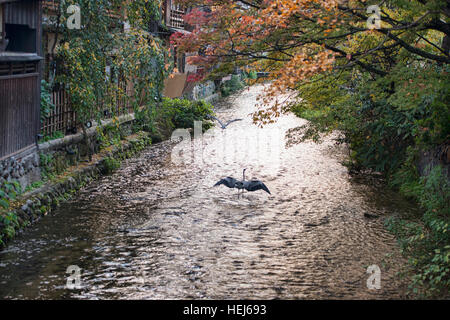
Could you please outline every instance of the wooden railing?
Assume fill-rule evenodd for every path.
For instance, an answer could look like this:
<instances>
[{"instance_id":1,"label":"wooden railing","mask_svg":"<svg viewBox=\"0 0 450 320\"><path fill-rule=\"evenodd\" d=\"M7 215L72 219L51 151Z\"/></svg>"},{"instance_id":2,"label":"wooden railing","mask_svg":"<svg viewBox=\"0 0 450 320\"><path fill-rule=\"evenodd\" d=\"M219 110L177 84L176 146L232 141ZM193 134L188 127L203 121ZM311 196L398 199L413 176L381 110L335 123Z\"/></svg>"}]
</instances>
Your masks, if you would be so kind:
<instances>
[{"instance_id":1,"label":"wooden railing","mask_svg":"<svg viewBox=\"0 0 450 320\"><path fill-rule=\"evenodd\" d=\"M67 92L63 89L57 89L52 91L52 102L55 107L48 117L41 125L41 133L45 136L49 136L56 132L60 132L64 134L72 133L81 127L77 120L76 114L71 105L70 98ZM122 95L121 96L109 97L109 98L113 99L115 105L112 109L105 113L100 109L103 119L111 118L111 112L116 116L132 113L133 109L127 101L126 96ZM126 83L124 82L119 83L119 88L125 92L126 88ZM97 119L93 115L93 120Z\"/></svg>"},{"instance_id":2,"label":"wooden railing","mask_svg":"<svg viewBox=\"0 0 450 320\"><path fill-rule=\"evenodd\" d=\"M49 117L42 123L41 130L42 135L50 135L55 132L59 131L65 134L68 131L72 129L77 127L76 120L76 115L71 106L69 96L65 90L62 89L58 90L54 90L52 93L52 102L55 106L54 110L50 113Z\"/></svg>"},{"instance_id":3,"label":"wooden railing","mask_svg":"<svg viewBox=\"0 0 450 320\"><path fill-rule=\"evenodd\" d=\"M180 29L184 29L185 26L184 19L185 10L178 4L172 2L170 7L168 8L169 12L169 21L166 21L169 27L177 28Z\"/></svg>"}]
</instances>

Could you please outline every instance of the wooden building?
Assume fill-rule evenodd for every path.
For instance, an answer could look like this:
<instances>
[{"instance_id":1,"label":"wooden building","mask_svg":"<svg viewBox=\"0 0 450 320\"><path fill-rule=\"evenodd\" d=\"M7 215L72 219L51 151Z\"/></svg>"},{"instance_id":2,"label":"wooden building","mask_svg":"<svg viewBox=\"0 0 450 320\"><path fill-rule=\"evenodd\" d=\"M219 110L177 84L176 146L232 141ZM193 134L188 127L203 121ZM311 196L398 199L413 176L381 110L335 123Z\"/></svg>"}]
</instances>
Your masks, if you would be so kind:
<instances>
[{"instance_id":1,"label":"wooden building","mask_svg":"<svg viewBox=\"0 0 450 320\"><path fill-rule=\"evenodd\" d=\"M40 128L40 105L41 53L41 38L42 34L41 21L42 14L41 5L41 0L0 0L0 160L25 151L35 147Z\"/></svg>"},{"instance_id":2,"label":"wooden building","mask_svg":"<svg viewBox=\"0 0 450 320\"><path fill-rule=\"evenodd\" d=\"M166 45L171 49L174 61L174 67L178 70L165 80L163 96L171 98L177 98L186 94L187 90L192 90L187 81L189 73L196 73L196 68L187 64L186 61L186 55L177 52L177 48L171 45L169 39L172 34L178 32L185 33L189 33L190 26L186 25L184 21L184 16L188 11L184 8L175 0L164 0L162 7L162 18L164 22L166 32L159 32L159 36L166 41Z\"/></svg>"}]
</instances>

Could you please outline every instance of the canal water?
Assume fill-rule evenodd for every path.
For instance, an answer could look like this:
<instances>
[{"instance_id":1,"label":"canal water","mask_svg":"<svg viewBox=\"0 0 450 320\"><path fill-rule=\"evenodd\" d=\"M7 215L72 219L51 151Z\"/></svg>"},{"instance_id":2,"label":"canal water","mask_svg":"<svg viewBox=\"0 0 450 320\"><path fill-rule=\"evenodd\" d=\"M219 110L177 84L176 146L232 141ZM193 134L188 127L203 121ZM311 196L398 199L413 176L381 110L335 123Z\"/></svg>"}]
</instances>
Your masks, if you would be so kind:
<instances>
[{"instance_id":1,"label":"canal water","mask_svg":"<svg viewBox=\"0 0 450 320\"><path fill-rule=\"evenodd\" d=\"M275 123L260 128L252 123L251 113L255 110L256 99L263 87L255 86L216 105L217 117L224 120L242 118L222 130L218 125L202 135L198 133L194 142L166 141L149 147L137 158L125 161L118 171L91 184L10 243L0 254L0 299L397 299L405 297L405 285L396 275L404 264L394 237L384 228L384 219L392 215L402 215L415 209L372 177L352 177L341 163L349 153L343 145L337 145L331 137L324 138L322 143L300 142L297 128L307 122L292 115L284 115ZM224 186L212 187L220 179L229 175L241 179L245 167L247 179L262 179L272 194L262 191L246 192L238 198L237 191ZM368 267L373 265L380 273L367 274ZM379 283L368 281L374 279L379 275Z\"/></svg>"}]
</instances>

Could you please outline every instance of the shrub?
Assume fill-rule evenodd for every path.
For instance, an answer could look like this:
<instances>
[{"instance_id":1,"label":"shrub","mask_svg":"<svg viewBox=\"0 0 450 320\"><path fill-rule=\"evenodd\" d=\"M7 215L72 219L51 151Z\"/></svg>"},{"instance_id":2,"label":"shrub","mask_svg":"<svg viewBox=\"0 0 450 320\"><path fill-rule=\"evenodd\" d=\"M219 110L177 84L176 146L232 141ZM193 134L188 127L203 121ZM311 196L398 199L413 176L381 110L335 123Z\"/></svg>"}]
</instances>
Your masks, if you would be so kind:
<instances>
[{"instance_id":1,"label":"shrub","mask_svg":"<svg viewBox=\"0 0 450 320\"><path fill-rule=\"evenodd\" d=\"M10 206L10 202L15 200L18 195L22 193L22 189L20 185L16 180L11 182L5 182L0 185L0 247L4 245L6 239L11 239L15 234L15 230L19 227L19 223L17 217L13 212L9 212Z\"/></svg>"},{"instance_id":2,"label":"shrub","mask_svg":"<svg viewBox=\"0 0 450 320\"><path fill-rule=\"evenodd\" d=\"M245 83L241 81L239 76L237 75L232 75L230 80L227 81L222 84L221 90L222 96L226 97L244 88L245 87Z\"/></svg>"},{"instance_id":3,"label":"shrub","mask_svg":"<svg viewBox=\"0 0 450 320\"><path fill-rule=\"evenodd\" d=\"M257 79L257 72L253 70L251 70L248 74L248 78L253 80L256 79Z\"/></svg>"},{"instance_id":4,"label":"shrub","mask_svg":"<svg viewBox=\"0 0 450 320\"><path fill-rule=\"evenodd\" d=\"M424 297L431 297L446 294L450 283L450 186L446 172L439 164L429 171L428 175L417 179L414 172L401 171L396 177L401 183L400 187L403 194L416 198L423 209L423 215L419 221L409 221L394 217L387 220L386 224L389 230L397 236L403 253L408 256L409 265L412 272L410 288L413 292Z\"/></svg>"},{"instance_id":5,"label":"shrub","mask_svg":"<svg viewBox=\"0 0 450 320\"><path fill-rule=\"evenodd\" d=\"M46 121L44 120L49 117L51 112L55 109L55 105L52 102L49 85L45 80L41 80L41 96L40 111L41 122L42 122Z\"/></svg>"},{"instance_id":6,"label":"shrub","mask_svg":"<svg viewBox=\"0 0 450 320\"><path fill-rule=\"evenodd\" d=\"M115 171L116 170L120 167L120 161L112 157L108 157L104 159L104 172L107 174L109 174Z\"/></svg>"},{"instance_id":7,"label":"shrub","mask_svg":"<svg viewBox=\"0 0 450 320\"><path fill-rule=\"evenodd\" d=\"M0 184L0 209L8 209L10 204L10 201L14 201L16 198L22 191L21 185L16 181L12 181L10 182L6 181L2 184Z\"/></svg>"},{"instance_id":8,"label":"shrub","mask_svg":"<svg viewBox=\"0 0 450 320\"><path fill-rule=\"evenodd\" d=\"M42 141L45 142L46 142L57 139L63 138L66 135L60 131L55 131L50 134L51 135L46 135L44 136Z\"/></svg>"},{"instance_id":9,"label":"shrub","mask_svg":"<svg viewBox=\"0 0 450 320\"><path fill-rule=\"evenodd\" d=\"M207 116L214 113L212 105L202 100L197 101L193 101L185 99L177 99L163 98L162 103L159 107L156 107L156 111L153 111L156 130L158 134L165 138L169 137L174 129L179 128L194 128L194 121L202 121L203 123L202 130L205 131L212 126L212 122L208 120Z\"/></svg>"}]
</instances>

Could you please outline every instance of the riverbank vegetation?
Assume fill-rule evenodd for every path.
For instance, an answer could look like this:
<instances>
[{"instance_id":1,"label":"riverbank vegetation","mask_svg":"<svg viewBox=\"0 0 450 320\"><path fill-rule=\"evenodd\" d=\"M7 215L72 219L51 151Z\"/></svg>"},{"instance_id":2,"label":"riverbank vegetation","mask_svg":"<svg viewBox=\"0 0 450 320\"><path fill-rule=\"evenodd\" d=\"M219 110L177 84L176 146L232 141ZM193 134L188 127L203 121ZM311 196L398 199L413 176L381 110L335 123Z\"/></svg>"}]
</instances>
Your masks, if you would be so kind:
<instances>
[{"instance_id":1,"label":"riverbank vegetation","mask_svg":"<svg viewBox=\"0 0 450 320\"><path fill-rule=\"evenodd\" d=\"M236 92L244 88L246 84L240 79L239 75L232 74L230 80L224 82L221 87L221 93L222 97L227 97Z\"/></svg>"},{"instance_id":2,"label":"riverbank vegetation","mask_svg":"<svg viewBox=\"0 0 450 320\"><path fill-rule=\"evenodd\" d=\"M180 99L162 98L162 101L156 105L141 109L136 119L134 126L150 133L154 142L159 142L170 138L173 131L178 128L193 129L195 121L202 121L203 125L203 132L210 128L213 124L206 116L214 114L213 105L202 100L195 101L186 99Z\"/></svg>"},{"instance_id":3,"label":"riverbank vegetation","mask_svg":"<svg viewBox=\"0 0 450 320\"><path fill-rule=\"evenodd\" d=\"M341 141L349 144L351 152L348 165L351 170L358 171L368 169L383 173L390 186L398 190L404 195L416 201L422 209L423 214L419 219L392 217L387 221L388 228L396 234L403 251L408 258L410 269L403 274L411 276L411 291L427 296L440 295L450 286L450 235L449 231L450 219L450 205L449 172L445 162L446 153L450 131L450 112L447 104L449 100L449 83L444 69L439 66L432 65L421 68L399 70L399 74L391 74L391 79L384 78L377 81L365 81L359 78L350 91L343 86L352 81L340 76L341 88L335 86L333 82L321 81L299 87L305 99L294 106L293 111L299 116L310 120L310 124L305 130L306 136L318 140L322 133L337 129L343 134ZM386 81L399 89L393 95L385 92ZM429 90L414 89L419 83ZM405 83L412 87L405 90ZM411 100L409 95L417 95Z\"/></svg>"},{"instance_id":4,"label":"riverbank vegetation","mask_svg":"<svg viewBox=\"0 0 450 320\"><path fill-rule=\"evenodd\" d=\"M264 125L274 121L283 112L292 111L311 122L304 128L305 138L320 139L321 135L338 129L342 134L340 141L348 144L351 152L348 164L352 171L371 170L383 173L390 186L416 201L422 209L422 216L405 219L393 216L387 223L388 228L397 235L403 251L408 258L410 269L404 272L411 280L410 291L424 297L437 297L445 294L450 284L450 194L449 190L450 136L449 80L450 62L450 6L448 1L373 1L283 1L221 1L184 0L185 5L214 5L214 10L193 10L185 20L197 26L191 34L176 34L171 38L180 50L193 51L204 48L202 55L190 58L192 62L201 65L231 64L235 66L252 65L260 71L269 72L272 82L261 99L260 109L253 115L255 123ZM290 102L278 101L279 92L291 94Z\"/></svg>"}]
</instances>

